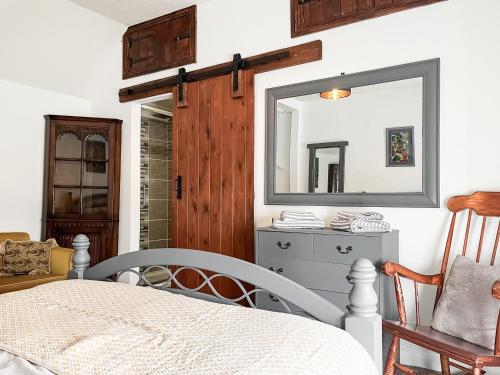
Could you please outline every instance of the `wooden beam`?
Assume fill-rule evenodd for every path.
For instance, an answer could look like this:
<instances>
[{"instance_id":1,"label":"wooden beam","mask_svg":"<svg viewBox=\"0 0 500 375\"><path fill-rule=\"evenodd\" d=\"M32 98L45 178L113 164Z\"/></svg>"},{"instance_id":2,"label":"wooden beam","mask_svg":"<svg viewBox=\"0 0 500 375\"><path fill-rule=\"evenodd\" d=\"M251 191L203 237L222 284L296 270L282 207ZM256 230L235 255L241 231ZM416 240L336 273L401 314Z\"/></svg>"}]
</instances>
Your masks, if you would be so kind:
<instances>
[{"instance_id":1,"label":"wooden beam","mask_svg":"<svg viewBox=\"0 0 500 375\"><path fill-rule=\"evenodd\" d=\"M321 40L311 42L254 56L244 59L245 65L242 69L254 69L255 73L257 74L320 60L322 59L322 44ZM173 87L178 83L177 76L173 76L164 78L121 89L119 93L120 102L127 102L172 92ZM231 73L233 62L228 62L222 64L200 69L187 73L186 82L192 82L204 79L211 78Z\"/></svg>"}]
</instances>

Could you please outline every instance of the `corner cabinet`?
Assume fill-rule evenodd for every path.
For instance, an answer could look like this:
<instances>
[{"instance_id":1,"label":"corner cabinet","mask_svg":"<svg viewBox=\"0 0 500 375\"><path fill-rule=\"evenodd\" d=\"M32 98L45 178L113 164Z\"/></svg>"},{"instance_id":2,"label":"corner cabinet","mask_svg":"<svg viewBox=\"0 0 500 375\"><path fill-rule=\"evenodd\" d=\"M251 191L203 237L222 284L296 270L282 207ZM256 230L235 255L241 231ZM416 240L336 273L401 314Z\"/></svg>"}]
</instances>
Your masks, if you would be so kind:
<instances>
[{"instance_id":1,"label":"corner cabinet","mask_svg":"<svg viewBox=\"0 0 500 375\"><path fill-rule=\"evenodd\" d=\"M292 37L296 37L348 24L355 22L405 10L416 7L435 3L446 0L291 0L291 15Z\"/></svg>"},{"instance_id":2,"label":"corner cabinet","mask_svg":"<svg viewBox=\"0 0 500 375\"><path fill-rule=\"evenodd\" d=\"M46 115L44 192L43 219L42 234L47 238L55 238L60 246L71 247L73 237L81 232L90 238L90 253L93 265L118 254L118 237L120 182L121 120L113 119Z\"/></svg>"},{"instance_id":3,"label":"corner cabinet","mask_svg":"<svg viewBox=\"0 0 500 375\"><path fill-rule=\"evenodd\" d=\"M196 5L129 27L123 38L123 79L125 79L187 64L196 62Z\"/></svg>"}]
</instances>

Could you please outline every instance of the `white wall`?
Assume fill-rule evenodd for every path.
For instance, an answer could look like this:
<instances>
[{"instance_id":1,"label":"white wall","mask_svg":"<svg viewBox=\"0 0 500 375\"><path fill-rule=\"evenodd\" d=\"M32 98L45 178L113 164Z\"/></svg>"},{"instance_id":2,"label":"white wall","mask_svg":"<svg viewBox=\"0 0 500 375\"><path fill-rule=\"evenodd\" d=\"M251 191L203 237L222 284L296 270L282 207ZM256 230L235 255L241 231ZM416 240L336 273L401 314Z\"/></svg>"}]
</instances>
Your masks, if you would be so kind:
<instances>
[{"instance_id":1,"label":"white wall","mask_svg":"<svg viewBox=\"0 0 500 375\"><path fill-rule=\"evenodd\" d=\"M0 231L27 231L33 239L40 239L41 228L43 192L44 148L45 122L43 114L88 115L90 104L88 100L3 81L0 81L0 110L2 118L0 128Z\"/></svg>"},{"instance_id":2,"label":"white wall","mask_svg":"<svg viewBox=\"0 0 500 375\"><path fill-rule=\"evenodd\" d=\"M109 52L110 47L120 42L124 26L118 23L79 6L67 0L0 0L0 37L2 48L0 48L0 80L10 81L74 96L89 97L96 88L96 80L103 68L110 61ZM120 64L116 69L122 69Z\"/></svg>"},{"instance_id":3,"label":"white wall","mask_svg":"<svg viewBox=\"0 0 500 375\"><path fill-rule=\"evenodd\" d=\"M113 110L117 105L114 89L110 89L111 79L121 75L121 38L125 30L125 26L66 0L1 0L0 5L0 62L0 106L2 117L0 128L0 172L2 176L0 187L0 230L24 230L30 232L33 238L40 238L41 221L44 138L44 115L49 113L71 115L97 115L124 118L130 117L129 107L123 112ZM107 109L99 112L90 110L90 98L103 91L110 102L101 101ZM130 154L129 149L124 149L125 176L129 175L126 171L131 163L126 161ZM125 123L123 136L126 143L129 129ZM125 197L130 196L125 182ZM122 233L128 233L129 224ZM125 214L130 205L125 204Z\"/></svg>"},{"instance_id":4,"label":"white wall","mask_svg":"<svg viewBox=\"0 0 500 375\"><path fill-rule=\"evenodd\" d=\"M295 39L290 38L289 0L258 0L250 2L243 0L215 0L198 7L198 63L187 67L187 71L230 60L235 51L247 56L317 39L323 40L323 61L257 75L255 83L255 210L256 226L269 225L272 217L285 207L264 205L265 115L265 89L278 86L338 75L342 72L351 73L439 57L441 61L441 202L443 209L378 208L400 233L401 262L421 272L432 272L437 270L443 247L448 215L444 207L446 199L452 195L477 190L500 190L498 143L500 132L497 109L500 96L497 87L500 80L500 52L494 35L500 35L500 25L496 16L500 11L500 2L496 0L476 0L479 5L472 7L469 0L453 0L369 20ZM114 82L107 87L108 100L104 100L104 92L94 98L92 108L103 113L119 111L116 101L118 87L176 74L174 69L122 82ZM131 181L129 196L122 197L122 218L132 212L130 207L138 206L139 182ZM124 140L124 151L138 147L139 123L130 125L130 138ZM138 154L135 150L132 159L124 160L123 171L135 176L139 174ZM337 207L306 207L327 220L335 215ZM413 357L415 352L405 345L402 359ZM138 233L139 229L137 220L131 223L129 233ZM429 295L422 309L428 312L433 298ZM117 70L120 65L120 55L116 53L114 65ZM474 95L468 95L466 88L473 87ZM244 14L244 17L231 17L232 14Z\"/></svg>"}]
</instances>

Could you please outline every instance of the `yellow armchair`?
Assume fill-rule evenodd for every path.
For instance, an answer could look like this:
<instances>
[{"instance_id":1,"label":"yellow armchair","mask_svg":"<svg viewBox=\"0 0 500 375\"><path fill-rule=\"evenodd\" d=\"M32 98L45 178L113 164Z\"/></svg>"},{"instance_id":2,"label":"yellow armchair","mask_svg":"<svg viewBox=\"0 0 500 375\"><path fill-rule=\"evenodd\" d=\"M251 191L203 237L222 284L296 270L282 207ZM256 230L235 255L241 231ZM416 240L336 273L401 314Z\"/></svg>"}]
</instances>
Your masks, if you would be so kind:
<instances>
[{"instance_id":1,"label":"yellow armchair","mask_svg":"<svg viewBox=\"0 0 500 375\"><path fill-rule=\"evenodd\" d=\"M67 279L67 274L72 268L72 258L75 250L59 247L57 248L53 248L51 252L51 275L39 275L35 276L23 275L17 275L10 277L6 277L0 278L0 294L29 288L49 282L63 280ZM19 241L30 241L29 233L19 232L0 233L0 243L8 239Z\"/></svg>"}]
</instances>

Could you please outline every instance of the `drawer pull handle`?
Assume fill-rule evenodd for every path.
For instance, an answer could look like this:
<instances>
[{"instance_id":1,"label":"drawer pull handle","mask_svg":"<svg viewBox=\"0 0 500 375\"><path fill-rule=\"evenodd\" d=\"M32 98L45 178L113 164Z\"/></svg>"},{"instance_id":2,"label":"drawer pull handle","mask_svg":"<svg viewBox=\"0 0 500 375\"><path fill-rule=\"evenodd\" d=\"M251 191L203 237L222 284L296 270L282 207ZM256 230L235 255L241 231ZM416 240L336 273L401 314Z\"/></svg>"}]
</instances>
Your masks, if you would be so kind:
<instances>
[{"instance_id":1,"label":"drawer pull handle","mask_svg":"<svg viewBox=\"0 0 500 375\"><path fill-rule=\"evenodd\" d=\"M346 281L347 280L349 284L353 284L352 280L352 276L351 275L347 275L346 277Z\"/></svg>"},{"instance_id":2,"label":"drawer pull handle","mask_svg":"<svg viewBox=\"0 0 500 375\"><path fill-rule=\"evenodd\" d=\"M352 246L347 246L344 250L339 244L336 248L339 253L342 254L348 254L353 250Z\"/></svg>"},{"instance_id":3,"label":"drawer pull handle","mask_svg":"<svg viewBox=\"0 0 500 375\"><path fill-rule=\"evenodd\" d=\"M289 242L285 243L287 244L282 244L282 242L280 241L277 242L278 247L284 250L289 249L287 248L291 247L291 243Z\"/></svg>"},{"instance_id":4,"label":"drawer pull handle","mask_svg":"<svg viewBox=\"0 0 500 375\"><path fill-rule=\"evenodd\" d=\"M276 271L273 269L275 268L271 266L269 269L274 272L275 271L276 273L281 274L283 272L283 268L281 267L276 270Z\"/></svg>"},{"instance_id":5,"label":"drawer pull handle","mask_svg":"<svg viewBox=\"0 0 500 375\"><path fill-rule=\"evenodd\" d=\"M273 294L269 294L270 299L274 302L279 302L279 299L274 296Z\"/></svg>"}]
</instances>

